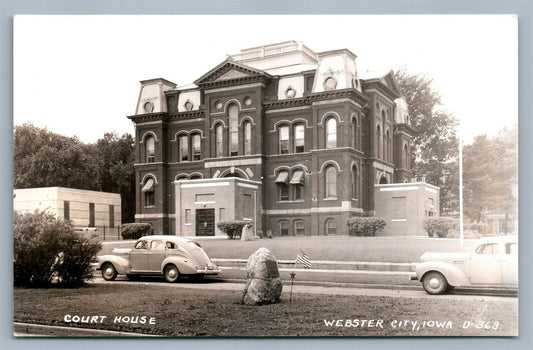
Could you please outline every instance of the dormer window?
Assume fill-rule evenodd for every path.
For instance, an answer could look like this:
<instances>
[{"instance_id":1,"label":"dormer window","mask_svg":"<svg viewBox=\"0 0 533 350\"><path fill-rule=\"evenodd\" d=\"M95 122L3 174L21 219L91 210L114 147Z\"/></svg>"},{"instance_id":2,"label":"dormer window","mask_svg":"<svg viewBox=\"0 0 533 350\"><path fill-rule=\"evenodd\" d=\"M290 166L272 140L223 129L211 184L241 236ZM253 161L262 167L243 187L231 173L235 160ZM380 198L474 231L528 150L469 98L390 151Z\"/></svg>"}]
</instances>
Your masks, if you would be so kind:
<instances>
[{"instance_id":1,"label":"dormer window","mask_svg":"<svg viewBox=\"0 0 533 350\"><path fill-rule=\"evenodd\" d=\"M336 79L332 77L329 77L325 79L324 84L324 88L327 90L332 90L336 88L337 83Z\"/></svg>"},{"instance_id":2,"label":"dormer window","mask_svg":"<svg viewBox=\"0 0 533 350\"><path fill-rule=\"evenodd\" d=\"M287 98L294 98L296 94L296 90L290 86L289 86L286 91L285 94Z\"/></svg>"},{"instance_id":3,"label":"dormer window","mask_svg":"<svg viewBox=\"0 0 533 350\"><path fill-rule=\"evenodd\" d=\"M149 101L145 103L143 107L145 111L145 112L149 113L153 113L152 112L154 108L154 106L152 102Z\"/></svg>"},{"instance_id":4,"label":"dormer window","mask_svg":"<svg viewBox=\"0 0 533 350\"><path fill-rule=\"evenodd\" d=\"M194 105L190 100L187 100L184 105L185 110L187 111L191 111L193 109Z\"/></svg>"}]
</instances>

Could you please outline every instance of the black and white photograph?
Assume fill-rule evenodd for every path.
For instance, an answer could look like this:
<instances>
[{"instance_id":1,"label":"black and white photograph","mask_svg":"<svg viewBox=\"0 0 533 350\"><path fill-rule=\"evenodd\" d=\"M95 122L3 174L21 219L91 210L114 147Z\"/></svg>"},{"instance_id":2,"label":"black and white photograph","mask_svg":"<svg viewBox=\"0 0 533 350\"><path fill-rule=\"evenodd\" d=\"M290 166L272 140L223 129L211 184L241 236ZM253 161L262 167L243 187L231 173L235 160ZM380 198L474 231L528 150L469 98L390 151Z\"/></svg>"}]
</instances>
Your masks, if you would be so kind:
<instances>
[{"instance_id":1,"label":"black and white photograph","mask_svg":"<svg viewBox=\"0 0 533 350\"><path fill-rule=\"evenodd\" d=\"M506 337L519 336L518 87L518 16L510 14L468 15L16 15L13 24L13 328L15 337Z\"/></svg>"}]
</instances>

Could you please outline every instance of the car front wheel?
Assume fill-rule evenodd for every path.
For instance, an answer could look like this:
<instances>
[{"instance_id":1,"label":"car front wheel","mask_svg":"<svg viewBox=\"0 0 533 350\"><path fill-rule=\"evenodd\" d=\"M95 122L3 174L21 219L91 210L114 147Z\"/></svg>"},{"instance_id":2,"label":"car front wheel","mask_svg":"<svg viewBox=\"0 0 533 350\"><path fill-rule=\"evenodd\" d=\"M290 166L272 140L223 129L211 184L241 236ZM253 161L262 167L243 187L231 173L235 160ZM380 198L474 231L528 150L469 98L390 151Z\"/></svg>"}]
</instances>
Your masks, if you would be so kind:
<instances>
[{"instance_id":1,"label":"car front wheel","mask_svg":"<svg viewBox=\"0 0 533 350\"><path fill-rule=\"evenodd\" d=\"M111 281L115 280L116 276L117 276L117 272L112 263L106 263L102 265L101 269L102 273L102 277L107 281Z\"/></svg>"},{"instance_id":2,"label":"car front wheel","mask_svg":"<svg viewBox=\"0 0 533 350\"><path fill-rule=\"evenodd\" d=\"M164 272L164 276L166 281L172 283L177 281L179 277L179 273L178 269L175 265L171 264L166 266Z\"/></svg>"},{"instance_id":3,"label":"car front wheel","mask_svg":"<svg viewBox=\"0 0 533 350\"><path fill-rule=\"evenodd\" d=\"M423 287L428 294L436 295L443 294L447 291L449 285L445 277L441 273L437 272L430 272L425 275L422 281Z\"/></svg>"}]
</instances>

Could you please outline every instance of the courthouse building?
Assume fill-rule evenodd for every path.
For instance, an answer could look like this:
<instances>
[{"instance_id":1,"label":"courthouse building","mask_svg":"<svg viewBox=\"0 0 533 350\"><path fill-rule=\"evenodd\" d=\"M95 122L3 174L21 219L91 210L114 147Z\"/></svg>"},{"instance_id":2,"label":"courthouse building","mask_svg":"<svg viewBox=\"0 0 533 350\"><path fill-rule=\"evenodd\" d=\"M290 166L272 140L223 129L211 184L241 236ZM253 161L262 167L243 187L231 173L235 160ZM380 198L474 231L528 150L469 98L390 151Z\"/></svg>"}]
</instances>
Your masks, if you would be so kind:
<instances>
[{"instance_id":1,"label":"courthouse building","mask_svg":"<svg viewBox=\"0 0 533 350\"><path fill-rule=\"evenodd\" d=\"M289 41L244 50L231 56L189 85L181 86L162 78L142 81L135 114L128 117L135 123L137 148L135 166L137 190L136 222L152 222L157 233L180 235L221 235L215 224L221 221L236 220L252 220L256 231L271 230L274 235L317 235L346 234L348 230L346 223L351 216L375 216L374 185L410 182L411 176L409 157L411 140L415 131L410 123L406 103L390 71L379 73L358 72L355 53L342 49L317 53L299 42Z\"/></svg>"}]
</instances>

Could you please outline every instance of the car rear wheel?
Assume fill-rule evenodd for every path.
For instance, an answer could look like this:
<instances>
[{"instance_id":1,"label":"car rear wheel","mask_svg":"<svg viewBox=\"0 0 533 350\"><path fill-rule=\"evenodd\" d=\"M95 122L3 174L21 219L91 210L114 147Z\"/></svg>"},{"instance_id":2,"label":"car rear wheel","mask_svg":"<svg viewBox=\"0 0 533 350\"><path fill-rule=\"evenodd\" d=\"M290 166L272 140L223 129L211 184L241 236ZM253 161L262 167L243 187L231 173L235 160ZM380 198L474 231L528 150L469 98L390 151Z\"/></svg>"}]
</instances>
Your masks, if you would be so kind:
<instances>
[{"instance_id":1,"label":"car rear wheel","mask_svg":"<svg viewBox=\"0 0 533 350\"><path fill-rule=\"evenodd\" d=\"M107 281L111 281L115 280L116 276L117 276L117 272L112 263L106 263L102 265L101 269L102 273L102 277Z\"/></svg>"},{"instance_id":2,"label":"car rear wheel","mask_svg":"<svg viewBox=\"0 0 533 350\"><path fill-rule=\"evenodd\" d=\"M166 266L164 270L164 276L166 281L172 283L177 281L179 277L179 273L178 269L175 265L171 264L170 264Z\"/></svg>"},{"instance_id":3,"label":"car rear wheel","mask_svg":"<svg viewBox=\"0 0 533 350\"><path fill-rule=\"evenodd\" d=\"M449 285L445 277L441 273L437 272L429 272L424 276L422 281L423 287L428 294L436 295L443 294L447 291Z\"/></svg>"}]
</instances>

